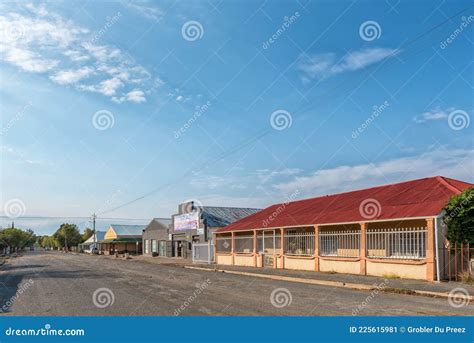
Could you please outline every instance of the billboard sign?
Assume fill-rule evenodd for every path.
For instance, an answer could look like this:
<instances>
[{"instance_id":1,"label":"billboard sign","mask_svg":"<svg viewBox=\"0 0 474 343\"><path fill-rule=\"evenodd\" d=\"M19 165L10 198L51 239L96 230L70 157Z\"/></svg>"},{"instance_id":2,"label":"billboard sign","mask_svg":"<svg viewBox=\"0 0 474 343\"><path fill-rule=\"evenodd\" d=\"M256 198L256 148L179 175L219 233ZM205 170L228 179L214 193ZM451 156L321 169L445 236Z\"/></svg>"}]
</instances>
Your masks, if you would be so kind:
<instances>
[{"instance_id":1,"label":"billboard sign","mask_svg":"<svg viewBox=\"0 0 474 343\"><path fill-rule=\"evenodd\" d=\"M175 232L179 231L183 231L194 230L199 228L199 212L195 211L194 212L178 215L174 217L174 230Z\"/></svg>"}]
</instances>

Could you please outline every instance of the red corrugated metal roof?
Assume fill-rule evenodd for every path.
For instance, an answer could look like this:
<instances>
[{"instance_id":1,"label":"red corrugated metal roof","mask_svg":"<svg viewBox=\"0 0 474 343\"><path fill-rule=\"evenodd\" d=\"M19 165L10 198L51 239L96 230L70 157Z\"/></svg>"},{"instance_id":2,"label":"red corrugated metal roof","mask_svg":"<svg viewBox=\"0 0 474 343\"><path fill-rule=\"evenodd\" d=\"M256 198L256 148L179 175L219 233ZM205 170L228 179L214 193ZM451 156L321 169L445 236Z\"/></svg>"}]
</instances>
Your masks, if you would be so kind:
<instances>
[{"instance_id":1,"label":"red corrugated metal roof","mask_svg":"<svg viewBox=\"0 0 474 343\"><path fill-rule=\"evenodd\" d=\"M288 203L275 204L261 211L233 223L216 231L220 232L239 231L264 228L323 224L356 222L407 218L430 217L438 215L452 195L461 193L465 189L474 187L472 184L439 176L426 178L359 190L296 201Z\"/></svg>"}]
</instances>

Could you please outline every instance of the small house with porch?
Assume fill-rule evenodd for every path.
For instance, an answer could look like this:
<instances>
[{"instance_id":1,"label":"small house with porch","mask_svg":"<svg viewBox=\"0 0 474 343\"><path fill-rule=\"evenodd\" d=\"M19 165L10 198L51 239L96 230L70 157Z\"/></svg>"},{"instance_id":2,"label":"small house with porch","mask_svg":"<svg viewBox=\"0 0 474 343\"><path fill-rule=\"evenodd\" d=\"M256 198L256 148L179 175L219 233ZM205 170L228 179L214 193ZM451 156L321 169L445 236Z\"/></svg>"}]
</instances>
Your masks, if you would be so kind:
<instances>
[{"instance_id":1,"label":"small house with porch","mask_svg":"<svg viewBox=\"0 0 474 343\"><path fill-rule=\"evenodd\" d=\"M121 254L125 253L136 254L141 254L142 250L142 235L146 225L131 225L111 224L108 229L107 229L103 240L99 241L100 245L100 253L102 254L111 255L115 253Z\"/></svg>"}]
</instances>

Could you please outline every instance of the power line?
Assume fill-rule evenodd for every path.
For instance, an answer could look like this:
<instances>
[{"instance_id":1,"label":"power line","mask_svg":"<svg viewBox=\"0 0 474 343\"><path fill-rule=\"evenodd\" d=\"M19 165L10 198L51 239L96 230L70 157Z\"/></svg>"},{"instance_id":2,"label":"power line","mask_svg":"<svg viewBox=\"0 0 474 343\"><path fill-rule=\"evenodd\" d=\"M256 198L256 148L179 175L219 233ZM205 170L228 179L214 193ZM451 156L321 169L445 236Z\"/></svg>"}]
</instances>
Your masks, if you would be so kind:
<instances>
[{"instance_id":1,"label":"power line","mask_svg":"<svg viewBox=\"0 0 474 343\"><path fill-rule=\"evenodd\" d=\"M205 169L209 166L220 161L225 158L239 151L245 147L257 141L267 135L272 131L267 129L241 142L229 150L224 152L220 154L214 158L208 160L202 164L198 168L189 170L183 174L177 179L175 181L164 184L148 192L141 196L110 209L98 213L98 215L112 212L136 202L154 194L157 192L180 182L187 177L201 171Z\"/></svg>"}]
</instances>

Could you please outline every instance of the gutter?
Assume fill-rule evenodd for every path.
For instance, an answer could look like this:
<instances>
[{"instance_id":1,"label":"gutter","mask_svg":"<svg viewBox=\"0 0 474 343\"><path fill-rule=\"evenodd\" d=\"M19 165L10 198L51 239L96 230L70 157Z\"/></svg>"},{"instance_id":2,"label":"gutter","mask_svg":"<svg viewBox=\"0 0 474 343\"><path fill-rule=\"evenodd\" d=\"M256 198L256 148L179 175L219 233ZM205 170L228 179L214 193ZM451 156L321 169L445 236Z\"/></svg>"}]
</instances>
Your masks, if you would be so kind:
<instances>
[{"instance_id":1,"label":"gutter","mask_svg":"<svg viewBox=\"0 0 474 343\"><path fill-rule=\"evenodd\" d=\"M441 214L435 218L434 228L435 234L435 250L436 266L437 282L440 282L440 266L439 255L438 236L438 219L442 218L442 216Z\"/></svg>"}]
</instances>

